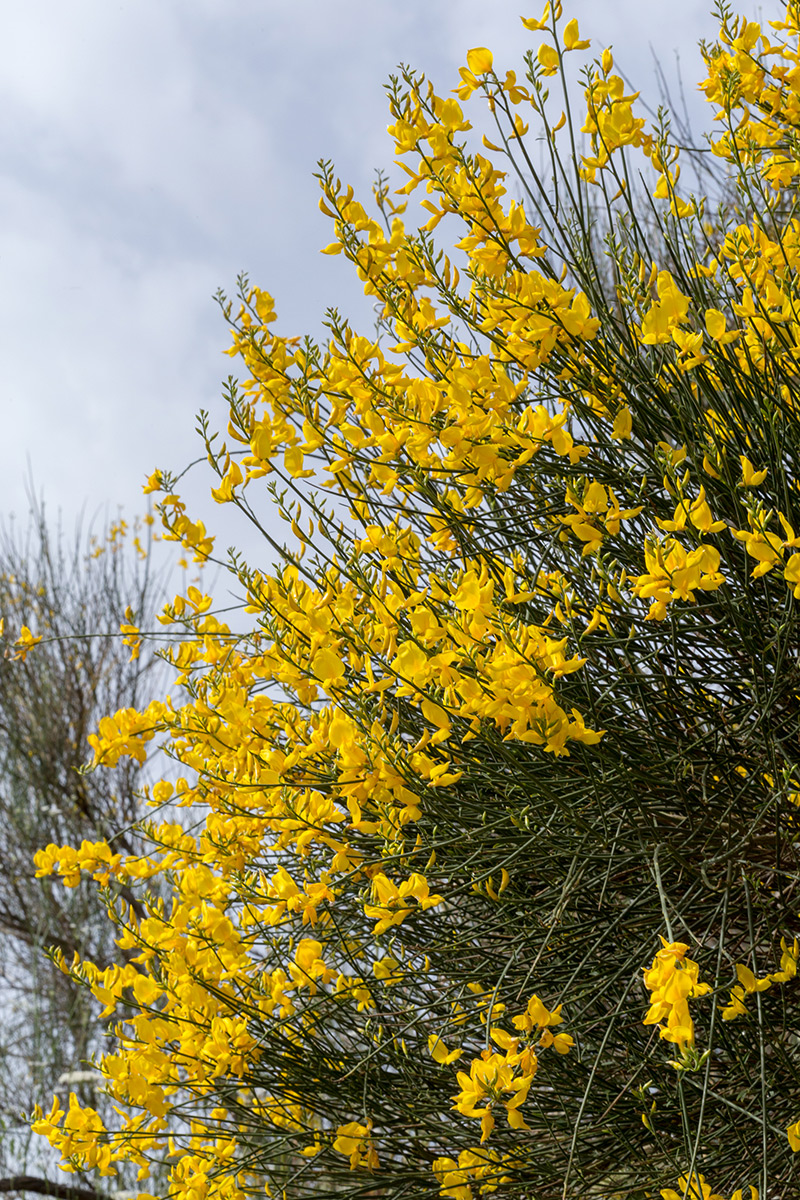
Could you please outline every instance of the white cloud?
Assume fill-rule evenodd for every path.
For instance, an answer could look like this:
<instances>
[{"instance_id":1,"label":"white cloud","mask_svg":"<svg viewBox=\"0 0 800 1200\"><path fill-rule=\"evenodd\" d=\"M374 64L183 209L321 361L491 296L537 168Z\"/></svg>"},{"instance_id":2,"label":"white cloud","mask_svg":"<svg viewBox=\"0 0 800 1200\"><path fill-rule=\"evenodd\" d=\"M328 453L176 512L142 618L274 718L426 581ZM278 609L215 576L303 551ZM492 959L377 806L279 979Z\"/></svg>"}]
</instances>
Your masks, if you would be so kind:
<instances>
[{"instance_id":1,"label":"white cloud","mask_svg":"<svg viewBox=\"0 0 800 1200\"><path fill-rule=\"evenodd\" d=\"M6 5L0 21L0 98L5 118L0 137L0 397L4 415L2 508L23 510L26 455L51 509L61 505L66 515L108 504L141 509L140 481L156 465L179 466L196 453L193 415L200 406L213 407L232 362L221 354L229 338L210 295L221 285L231 290L240 268L276 295L282 330L289 332L319 331L322 311L332 303L369 320L369 309L343 260L318 256L331 231L316 207L315 160L332 157L342 178L367 193L374 167L392 165L383 82L401 59L429 72L441 92L453 86L469 45L492 45L500 65L518 65L530 38L518 21L519 0L342 0L333 5L326 0L139 0L28 0L23 6ZM654 97L649 41L666 60L679 45L690 89L700 74L693 43L715 31L703 1L634 3L630 0L573 0L584 34L614 43L617 60Z\"/></svg>"}]
</instances>

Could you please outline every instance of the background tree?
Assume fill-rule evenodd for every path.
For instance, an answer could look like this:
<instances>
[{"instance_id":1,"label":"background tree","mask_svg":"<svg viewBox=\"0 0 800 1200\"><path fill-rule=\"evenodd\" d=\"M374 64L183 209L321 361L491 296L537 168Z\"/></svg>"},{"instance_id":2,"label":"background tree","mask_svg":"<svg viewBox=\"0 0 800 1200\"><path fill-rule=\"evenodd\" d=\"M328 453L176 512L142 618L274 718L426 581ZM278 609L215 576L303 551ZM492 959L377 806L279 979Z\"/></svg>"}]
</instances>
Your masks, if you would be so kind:
<instances>
[{"instance_id":1,"label":"background tree","mask_svg":"<svg viewBox=\"0 0 800 1200\"><path fill-rule=\"evenodd\" d=\"M184 767L174 797L196 823L152 822L148 856L54 847L38 856L41 871L112 878L141 897L142 915L120 900L110 906L128 962L73 969L117 1020L118 1047L100 1066L121 1118L107 1129L76 1096L35 1122L74 1169L169 1165L170 1194L193 1200L280 1188L286 1194L472 1199L490 1193L536 1200L794 1195L799 1134L797 1040L789 1014L797 970L800 628L800 429L797 416L799 226L792 191L800 165L800 8L791 0L769 34L720 5L720 42L705 49L705 92L718 119L711 150L731 172L736 200L716 213L680 185L681 154L664 122L649 130L606 48L585 70L585 112L573 110L563 72L588 44L558 6L523 24L541 39L523 77L497 74L487 48L471 50L453 99L407 69L389 87L396 153L407 182L394 192L379 179L371 215L323 163L323 207L336 225L330 252L346 254L381 310L378 337L360 337L333 311L327 346L275 333L272 297L242 280L239 309L225 305L246 380L229 385L225 439L201 421L218 499L263 530L264 479L292 530L271 571L231 554L245 609L233 618L194 588L165 609L181 697L107 719L93 740L97 764L110 767L163 741ZM152 476L167 532L203 560L214 554L212 535L189 515L166 471ZM475 149L463 107L476 93L486 99L497 130ZM529 146L544 137L553 177L536 173ZM420 195L425 225L404 224L406 197ZM601 255L593 222L597 203L606 209Z\"/></svg>"},{"instance_id":2,"label":"background tree","mask_svg":"<svg viewBox=\"0 0 800 1200\"><path fill-rule=\"evenodd\" d=\"M0 661L0 921L3 950L0 973L0 1189L42 1190L65 1184L45 1143L32 1137L25 1115L44 1091L75 1092L87 1103L96 1101L98 1076L88 1060L107 1045L104 1026L92 997L45 954L54 947L68 963L90 955L108 963L118 954L101 895L76 877L66 889L35 877L34 852L49 843L103 842L132 854L137 844L135 825L140 816L141 765L128 758L114 776L84 770L89 751L87 738L104 712L139 704L156 685L155 659L147 652L135 658L117 635L128 607L151 618L164 586L136 532L120 520L97 542L77 535L70 546L61 531L52 532L41 505L35 505L26 532L7 525L0 541L0 611L7 634L34 626L43 640L33 655L7 653Z\"/></svg>"}]
</instances>

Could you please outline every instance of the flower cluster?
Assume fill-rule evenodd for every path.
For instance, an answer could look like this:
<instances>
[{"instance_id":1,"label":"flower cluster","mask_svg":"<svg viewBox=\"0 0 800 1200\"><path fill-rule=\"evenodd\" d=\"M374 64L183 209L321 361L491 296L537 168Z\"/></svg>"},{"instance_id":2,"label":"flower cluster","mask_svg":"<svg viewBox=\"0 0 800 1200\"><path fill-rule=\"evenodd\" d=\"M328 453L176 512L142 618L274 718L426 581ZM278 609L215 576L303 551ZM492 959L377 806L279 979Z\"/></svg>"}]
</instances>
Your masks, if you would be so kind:
<instances>
[{"instance_id":1,"label":"flower cluster","mask_svg":"<svg viewBox=\"0 0 800 1200\"><path fill-rule=\"evenodd\" d=\"M707 994L712 990L708 983L701 983L698 978L699 968L696 962L686 957L689 947L686 943L668 942L662 937L662 949L658 951L650 968L644 970L644 984L651 994L651 1004L643 1022L647 1025L659 1025L659 1036L681 1049L693 1046L695 1040L693 1020L689 1011L688 1001Z\"/></svg>"},{"instance_id":2,"label":"flower cluster","mask_svg":"<svg viewBox=\"0 0 800 1200\"><path fill-rule=\"evenodd\" d=\"M738 982L732 989L728 1005L722 1009L723 1020L732 1020L747 1013L745 1002L747 996L766 991L775 983L785 983L795 978L797 974L797 965L800 948L796 938L790 948L782 937L781 942L781 961L779 970L759 978L744 964L738 962L735 966Z\"/></svg>"}]
</instances>

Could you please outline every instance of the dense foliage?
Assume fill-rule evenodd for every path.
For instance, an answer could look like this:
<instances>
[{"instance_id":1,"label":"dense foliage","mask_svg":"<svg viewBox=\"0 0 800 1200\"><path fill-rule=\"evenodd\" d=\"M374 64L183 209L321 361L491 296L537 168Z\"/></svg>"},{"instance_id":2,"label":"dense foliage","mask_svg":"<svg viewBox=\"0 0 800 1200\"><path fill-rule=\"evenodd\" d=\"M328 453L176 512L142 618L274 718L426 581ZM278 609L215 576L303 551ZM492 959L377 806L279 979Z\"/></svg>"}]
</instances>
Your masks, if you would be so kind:
<instances>
[{"instance_id":1,"label":"dense foliage","mask_svg":"<svg viewBox=\"0 0 800 1200\"><path fill-rule=\"evenodd\" d=\"M589 45L558 5L523 25L540 39L521 76L496 74L489 50L472 49L455 94L445 98L410 70L391 82L392 133L406 182L394 193L381 177L370 212L322 165L323 210L380 313L377 333L360 337L333 311L328 345L275 334L272 297L242 280L241 306L225 305L245 382L229 384L226 440L203 424L217 501L236 506L272 548L276 566L229 560L245 604L234 620L194 586L165 609L165 654L179 674L172 698L105 717L92 741L98 771L165 745L179 773L152 788L148 855L123 855L103 842L42 850L40 874L89 872L106 891L122 957L118 965L71 964L115 1022L121 1047L100 1065L121 1120L112 1130L76 1099L36 1121L71 1167L112 1174L118 1161L170 1162L170 1195L191 1200L256 1193L466 1199L492 1194L543 1200L795 1195L800 1128L798 1037L790 1017L798 952L800 473L797 174L800 170L800 5L791 0L768 29L720 7L720 40L703 51L724 203L685 192L667 118L649 130L606 50L584 71L585 112L573 112L565 77ZM151 477L168 534L204 560L215 555L212 535L188 514L169 473ZM462 105L483 100L497 129L476 149ZM292 529L284 549L265 528L269 492ZM424 225L405 224L403 198L421 196ZM552 173L545 180L534 163L533 140L544 138Z\"/></svg>"}]
</instances>

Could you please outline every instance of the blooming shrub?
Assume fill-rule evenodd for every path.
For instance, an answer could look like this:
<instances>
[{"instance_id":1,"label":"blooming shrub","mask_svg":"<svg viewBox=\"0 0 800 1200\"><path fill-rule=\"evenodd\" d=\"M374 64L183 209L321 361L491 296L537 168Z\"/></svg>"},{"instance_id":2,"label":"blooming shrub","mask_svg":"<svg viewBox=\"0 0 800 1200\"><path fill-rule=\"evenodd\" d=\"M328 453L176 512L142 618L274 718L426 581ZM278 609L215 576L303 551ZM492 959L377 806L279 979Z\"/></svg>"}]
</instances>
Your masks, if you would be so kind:
<instances>
[{"instance_id":1,"label":"blooming shrub","mask_svg":"<svg viewBox=\"0 0 800 1200\"><path fill-rule=\"evenodd\" d=\"M523 23L539 40L523 75L497 73L488 49L471 50L454 94L443 96L409 70L390 85L391 132L405 183L395 192L381 176L369 211L321 164L322 207L335 226L330 252L348 257L380 312L376 332L360 336L334 311L327 345L276 334L273 298L242 279L239 309L224 302L244 383L230 385L225 440L202 424L216 497L260 528L269 491L292 532L286 549L264 532L275 566L229 559L244 605L233 620L195 587L164 610L165 654L178 673L173 698L108 717L92 742L97 770L165 745L182 775L153 789L149 856L112 855L101 845L42 850L40 873L92 873L106 891L121 960L64 964L91 987L121 1041L100 1066L120 1115L119 1129L100 1129L93 1111L55 1108L35 1123L74 1167L111 1172L118 1161L171 1162L170 1195L192 1200L248 1194L426 1197L711 1197L791 1195L800 1136L797 1045L790 1015L797 959L800 480L798 257L799 6L791 0L769 32L721 7L719 43L704 48L705 92L714 112L711 148L730 184L721 201L685 190L668 122L649 128L606 50L586 68L583 114L550 93L589 44L559 6ZM202 561L215 555L213 535L188 515L170 474L151 476L167 533ZM484 101L497 129L477 150L463 106ZM533 165L533 139L545 138L554 176L546 181ZM406 198L417 194L424 224L405 223ZM156 876L172 900L149 895Z\"/></svg>"}]
</instances>

